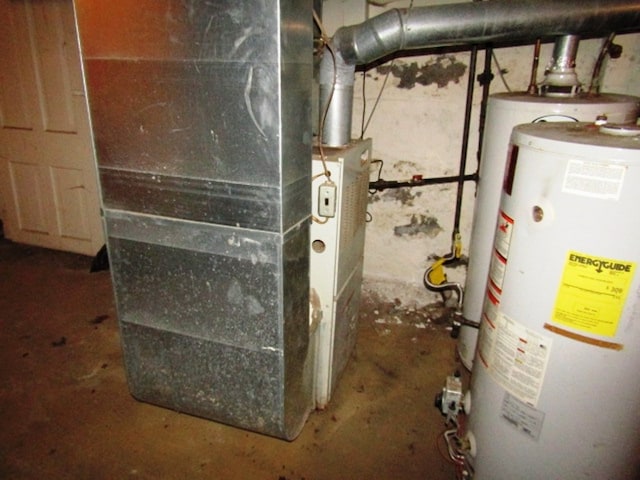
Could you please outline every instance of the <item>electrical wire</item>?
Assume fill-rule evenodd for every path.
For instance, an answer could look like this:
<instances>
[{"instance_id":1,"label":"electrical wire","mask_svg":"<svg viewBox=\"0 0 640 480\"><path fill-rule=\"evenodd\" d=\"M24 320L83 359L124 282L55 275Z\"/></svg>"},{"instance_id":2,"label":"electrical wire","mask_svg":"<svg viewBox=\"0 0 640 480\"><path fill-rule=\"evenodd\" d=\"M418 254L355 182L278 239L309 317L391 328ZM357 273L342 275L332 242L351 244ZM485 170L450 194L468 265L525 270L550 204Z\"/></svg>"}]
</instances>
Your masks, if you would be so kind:
<instances>
[{"instance_id":1,"label":"electrical wire","mask_svg":"<svg viewBox=\"0 0 640 480\"><path fill-rule=\"evenodd\" d=\"M366 71L362 71L362 104L361 127L361 131L360 140L364 139L365 127L366 109L367 105L366 98Z\"/></svg>"},{"instance_id":2,"label":"electrical wire","mask_svg":"<svg viewBox=\"0 0 640 480\"><path fill-rule=\"evenodd\" d=\"M325 217L325 219L324 220L320 220L320 219L312 215L311 218L314 223L322 224L326 224L329 220L330 217Z\"/></svg>"},{"instance_id":3,"label":"electrical wire","mask_svg":"<svg viewBox=\"0 0 640 480\"><path fill-rule=\"evenodd\" d=\"M366 111L366 101L365 90L366 72L363 72L363 84L362 88L363 104L361 131L360 139L363 139L367 129L375 112L383 92L384 91L389 77L395 64L395 58L390 63L386 74L371 111L366 122L365 123ZM407 17L414 6L414 0L411 0L407 9ZM379 5L369 0L369 4Z\"/></svg>"},{"instance_id":4,"label":"electrical wire","mask_svg":"<svg viewBox=\"0 0 640 480\"><path fill-rule=\"evenodd\" d=\"M495 53L495 51L492 52L492 57L498 71L498 73L501 79L503 84L508 92L512 92L512 91L505 78L504 73L500 65L497 57Z\"/></svg>"},{"instance_id":5,"label":"electrical wire","mask_svg":"<svg viewBox=\"0 0 640 480\"><path fill-rule=\"evenodd\" d=\"M382 159L374 159L372 160L371 160L370 164L379 163L380 165L378 169L378 173L376 182L380 182L381 180L381 174L384 163ZM365 223L369 223L373 221L373 216L367 209L366 214L366 218ZM372 190L370 188L368 191L369 195L374 196L377 192L376 188ZM371 185L371 182L369 182L369 185Z\"/></svg>"},{"instance_id":6,"label":"electrical wire","mask_svg":"<svg viewBox=\"0 0 640 480\"><path fill-rule=\"evenodd\" d=\"M373 106L366 123L363 122L361 129L361 134L360 138L363 139L366 131L369 125L378 105L386 86L388 79L393 68L395 63L395 59L390 62L390 63L381 87L379 91ZM363 121L365 116L364 107L366 106L366 102L363 106ZM364 97L364 86L363 88L363 99ZM363 83L364 81L364 74L363 72Z\"/></svg>"},{"instance_id":7,"label":"electrical wire","mask_svg":"<svg viewBox=\"0 0 640 480\"><path fill-rule=\"evenodd\" d=\"M381 181L381 174L384 163L382 159L373 159L370 164L379 163L380 165L378 169L378 173L376 183ZM378 189L369 189L369 193L372 195L376 193L377 193Z\"/></svg>"},{"instance_id":8,"label":"electrical wire","mask_svg":"<svg viewBox=\"0 0 640 480\"><path fill-rule=\"evenodd\" d=\"M337 63L335 51L331 45L330 39L323 24L316 11L313 9L313 18L320 31L322 41L331 55L333 63L333 76L331 90L324 109L320 122L318 136L318 141L321 160L323 168L323 173L329 182L330 180L331 173L328 169L326 162L326 157L323 145L323 132L330 105L334 94L337 81Z\"/></svg>"},{"instance_id":9,"label":"electrical wire","mask_svg":"<svg viewBox=\"0 0 640 480\"><path fill-rule=\"evenodd\" d=\"M600 88L600 74L603 63L617 33L613 32L603 41L603 43L596 61L594 67L592 74L588 91L588 94L593 95L598 95Z\"/></svg>"},{"instance_id":10,"label":"electrical wire","mask_svg":"<svg viewBox=\"0 0 640 480\"><path fill-rule=\"evenodd\" d=\"M322 172L312 176L311 179L312 181L323 176L325 176L325 172Z\"/></svg>"}]
</instances>

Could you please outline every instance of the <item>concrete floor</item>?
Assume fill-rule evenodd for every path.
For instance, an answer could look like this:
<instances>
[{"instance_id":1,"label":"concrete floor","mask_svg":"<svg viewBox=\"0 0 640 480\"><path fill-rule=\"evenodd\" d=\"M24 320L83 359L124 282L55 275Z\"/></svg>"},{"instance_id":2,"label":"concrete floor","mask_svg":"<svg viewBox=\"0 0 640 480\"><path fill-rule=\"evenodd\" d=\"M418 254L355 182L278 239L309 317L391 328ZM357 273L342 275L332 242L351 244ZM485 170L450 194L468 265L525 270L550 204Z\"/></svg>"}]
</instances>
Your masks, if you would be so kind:
<instances>
[{"instance_id":1,"label":"concrete floor","mask_svg":"<svg viewBox=\"0 0 640 480\"><path fill-rule=\"evenodd\" d=\"M438 322L439 309L415 312L395 305L381 305L367 298L362 309L357 348L326 411L313 412L299 437L290 443L136 401L128 393L121 355L118 330L109 272L88 273L91 258L71 254L23 246L0 240L0 478L5 479L252 479L285 480L394 479L455 479L454 469L438 451L438 435L445 429L444 420L433 405L434 395L440 391L447 375L462 367L455 361L455 344L444 325Z\"/></svg>"}]
</instances>

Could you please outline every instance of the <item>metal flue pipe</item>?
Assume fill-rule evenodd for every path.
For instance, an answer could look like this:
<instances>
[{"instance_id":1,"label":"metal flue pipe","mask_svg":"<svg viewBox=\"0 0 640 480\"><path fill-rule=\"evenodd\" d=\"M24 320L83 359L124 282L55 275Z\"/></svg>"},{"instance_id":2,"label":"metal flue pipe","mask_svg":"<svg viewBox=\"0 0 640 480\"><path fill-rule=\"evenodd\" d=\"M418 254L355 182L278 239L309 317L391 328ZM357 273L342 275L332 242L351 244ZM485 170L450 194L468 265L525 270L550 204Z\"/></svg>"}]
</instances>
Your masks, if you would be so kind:
<instances>
[{"instance_id":1,"label":"metal flue pipe","mask_svg":"<svg viewBox=\"0 0 640 480\"><path fill-rule=\"evenodd\" d=\"M341 28L334 34L334 43L347 63L366 64L396 51L439 46L528 41L540 37L558 36L570 34L593 35L636 30L640 29L640 3L633 0L491 0L482 2L471 2L406 9L391 10L360 24Z\"/></svg>"},{"instance_id":2,"label":"metal flue pipe","mask_svg":"<svg viewBox=\"0 0 640 480\"><path fill-rule=\"evenodd\" d=\"M482 2L471 2L391 10L360 24L339 28L332 40L338 71L335 87L332 87L334 75L325 75L325 79L321 81L321 112L325 111L330 91L339 91L343 92L332 98L326 118L341 118L339 129L332 120L325 122L323 133L323 143L332 146L340 146L350 142L352 95L344 91L341 79L355 73L355 66L367 64L398 51L434 47L508 42L512 43L532 41L539 37L551 37L571 34L585 36L607 35L614 31L620 33L640 30L640 3L636 0L490 0ZM334 72L333 56L326 51L322 62L330 62L325 68L327 72ZM331 79L331 84L327 84L327 78Z\"/></svg>"},{"instance_id":3,"label":"metal flue pipe","mask_svg":"<svg viewBox=\"0 0 640 480\"><path fill-rule=\"evenodd\" d=\"M540 90L543 95L550 96L574 96L580 91L580 86L575 69L577 54L580 38L578 35L564 35L556 39L551 62L545 73L545 80L541 86Z\"/></svg>"}]
</instances>

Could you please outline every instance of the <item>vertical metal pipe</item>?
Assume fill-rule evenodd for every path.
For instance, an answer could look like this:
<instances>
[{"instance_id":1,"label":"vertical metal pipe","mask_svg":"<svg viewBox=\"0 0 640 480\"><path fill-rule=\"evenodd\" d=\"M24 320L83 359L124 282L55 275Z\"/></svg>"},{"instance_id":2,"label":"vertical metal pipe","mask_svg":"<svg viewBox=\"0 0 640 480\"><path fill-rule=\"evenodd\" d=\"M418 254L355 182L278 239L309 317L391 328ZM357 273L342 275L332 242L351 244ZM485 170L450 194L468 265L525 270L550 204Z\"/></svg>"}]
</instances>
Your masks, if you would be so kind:
<instances>
[{"instance_id":1,"label":"vertical metal pipe","mask_svg":"<svg viewBox=\"0 0 640 480\"><path fill-rule=\"evenodd\" d=\"M493 53L493 48L490 46L486 46L485 53L485 58L484 71L480 76L482 88L482 98L480 107L478 135L477 162L477 167L476 174L479 172L482 155L482 148L487 112L487 107L490 90L490 85L493 78L493 74L491 69L491 65Z\"/></svg>"},{"instance_id":2,"label":"vertical metal pipe","mask_svg":"<svg viewBox=\"0 0 640 480\"><path fill-rule=\"evenodd\" d=\"M339 51L326 46L320 67L320 86L319 90L320 106L320 127L321 133L320 144L335 147L347 145L351 139L352 114L355 74L355 65L346 63Z\"/></svg>"},{"instance_id":3,"label":"vertical metal pipe","mask_svg":"<svg viewBox=\"0 0 640 480\"><path fill-rule=\"evenodd\" d=\"M577 54L580 38L578 35L565 35L560 37L555 41L553 53L553 64L550 70L567 70L575 68Z\"/></svg>"},{"instance_id":4,"label":"vertical metal pipe","mask_svg":"<svg viewBox=\"0 0 640 480\"><path fill-rule=\"evenodd\" d=\"M611 33L604 41L602 46L598 57L595 63L588 92L591 95L595 95L599 94L601 69L605 59L608 53L614 39L617 33Z\"/></svg>"},{"instance_id":5,"label":"vertical metal pipe","mask_svg":"<svg viewBox=\"0 0 640 480\"><path fill-rule=\"evenodd\" d=\"M572 96L578 93L580 89L580 84L575 71L576 60L580 37L577 35L564 35L556 39L552 57L550 64L545 73L545 79L540 88L540 93L549 96Z\"/></svg>"},{"instance_id":6,"label":"vertical metal pipe","mask_svg":"<svg viewBox=\"0 0 640 480\"><path fill-rule=\"evenodd\" d=\"M532 65L530 81L527 91L529 94L533 95L537 94L538 89L537 84L537 76L541 46L541 40L539 37L536 41L534 49L534 55Z\"/></svg>"},{"instance_id":7,"label":"vertical metal pipe","mask_svg":"<svg viewBox=\"0 0 640 480\"><path fill-rule=\"evenodd\" d=\"M463 140L460 157L459 177L457 191L456 206L454 222L454 235L459 232L459 228L461 213L463 195L464 177L466 166L466 161L468 149L468 143L470 128L471 116L473 104L473 97L478 48L475 44L471 51L469 66L469 70L463 130Z\"/></svg>"}]
</instances>

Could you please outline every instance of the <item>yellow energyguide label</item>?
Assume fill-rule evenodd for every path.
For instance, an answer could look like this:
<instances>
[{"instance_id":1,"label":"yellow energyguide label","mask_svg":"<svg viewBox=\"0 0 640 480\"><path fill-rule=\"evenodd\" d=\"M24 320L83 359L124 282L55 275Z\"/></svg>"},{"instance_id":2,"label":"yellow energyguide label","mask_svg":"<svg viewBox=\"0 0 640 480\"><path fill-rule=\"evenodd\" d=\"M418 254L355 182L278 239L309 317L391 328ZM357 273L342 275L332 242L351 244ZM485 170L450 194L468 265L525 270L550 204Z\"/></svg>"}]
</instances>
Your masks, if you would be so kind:
<instances>
[{"instance_id":1,"label":"yellow energyguide label","mask_svg":"<svg viewBox=\"0 0 640 480\"><path fill-rule=\"evenodd\" d=\"M635 263L623 260L612 259L578 252L570 251L567 256L563 273L552 317L553 322L584 332L597 335L611 337L615 336L618 325L635 271Z\"/></svg>"}]
</instances>

